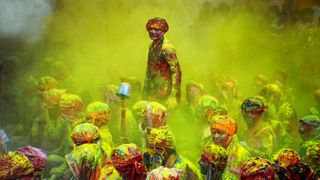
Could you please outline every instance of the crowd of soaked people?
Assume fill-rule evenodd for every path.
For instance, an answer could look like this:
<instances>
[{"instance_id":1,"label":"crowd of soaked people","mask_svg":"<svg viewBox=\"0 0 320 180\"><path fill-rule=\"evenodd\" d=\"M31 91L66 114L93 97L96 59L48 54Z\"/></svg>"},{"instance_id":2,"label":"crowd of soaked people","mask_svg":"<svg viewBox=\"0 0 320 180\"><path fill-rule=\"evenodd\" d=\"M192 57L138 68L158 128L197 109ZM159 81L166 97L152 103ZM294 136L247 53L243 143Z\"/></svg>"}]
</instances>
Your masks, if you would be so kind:
<instances>
[{"instance_id":1,"label":"crowd of soaked people","mask_svg":"<svg viewBox=\"0 0 320 180\"><path fill-rule=\"evenodd\" d=\"M11 134L9 143L4 136L4 131L0 131L0 179L113 179L138 180L142 179L161 180L184 179L188 180L205 179L250 179L320 179L320 89L314 93L316 106L310 108L309 113L299 117L293 103L295 98L291 88L287 86L287 73L278 70L276 80L270 81L266 76L259 74L254 77L255 96L244 98L239 96L239 85L235 77L217 76L206 89L200 81L189 81L185 87L186 97L176 109L168 109L165 105L155 101L140 100L142 88L141 83L135 78L121 78L121 81L129 83L132 89L131 97L127 100L126 117L126 139L121 138L120 122L121 100L117 95L118 86L109 84L106 88L100 101L91 101L85 93L73 92L72 88L66 89L71 83L59 73L54 76L46 76L38 78L30 77L27 81L23 103L25 116L20 125L5 126L4 130ZM316 14L316 8L311 14L309 9L300 12L299 19L295 16L297 12L278 6L271 6L266 16L273 22L272 27L279 29L289 26L291 21L304 28L312 28L312 23ZM228 7L221 5L219 10L227 12ZM30 131L19 130L21 125Z\"/></svg>"},{"instance_id":2,"label":"crowd of soaked people","mask_svg":"<svg viewBox=\"0 0 320 180\"><path fill-rule=\"evenodd\" d=\"M126 140L120 138L120 98L116 95L118 87L114 85L108 85L104 93L104 101L90 102L85 109L81 97L59 88L59 82L51 76L40 77L36 82L37 88L34 95L27 98L31 110L38 111L28 114L29 122L25 122L26 127L30 128L32 132L22 137L11 137L11 141L8 145L10 152L2 148L0 160L0 179L30 178L69 179L207 179L318 179L320 172L320 121L319 116L320 108L320 90L315 91L315 99L318 105L311 108L309 114L298 118L296 110L290 102L293 97L290 88L286 87L281 77L276 81L268 81L264 75L257 75L254 79L257 96L242 99L238 97L239 84L235 78L220 76L213 81L215 93L208 93L200 82L192 81L186 84L186 97L187 103L172 110L157 102L151 102L140 100L137 94L141 93L141 85L139 81L133 78L121 78L132 85L132 99L127 103L126 116ZM14 151L12 143L17 145L26 144ZM286 76L285 72L279 71L282 77ZM2 141L2 147L6 145Z\"/></svg>"}]
</instances>

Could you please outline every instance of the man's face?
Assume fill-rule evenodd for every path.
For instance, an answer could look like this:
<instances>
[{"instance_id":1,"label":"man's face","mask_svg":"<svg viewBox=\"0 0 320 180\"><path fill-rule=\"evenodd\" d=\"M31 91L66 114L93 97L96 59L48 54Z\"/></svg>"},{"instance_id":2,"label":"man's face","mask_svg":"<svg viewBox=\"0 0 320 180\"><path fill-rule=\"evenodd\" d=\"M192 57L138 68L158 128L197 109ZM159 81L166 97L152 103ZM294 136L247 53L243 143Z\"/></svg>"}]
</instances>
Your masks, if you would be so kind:
<instances>
[{"instance_id":1,"label":"man's face","mask_svg":"<svg viewBox=\"0 0 320 180\"><path fill-rule=\"evenodd\" d=\"M312 137L314 133L314 130L318 127L317 123L307 123L303 121L299 121L299 131L303 139L308 139Z\"/></svg>"},{"instance_id":2,"label":"man's face","mask_svg":"<svg viewBox=\"0 0 320 180\"><path fill-rule=\"evenodd\" d=\"M110 110L106 110L101 112L100 112L96 114L95 113L93 117L92 115L92 119L94 120L94 124L99 127L100 127L106 124L110 118L111 117L110 114L111 111Z\"/></svg>"},{"instance_id":3,"label":"man's face","mask_svg":"<svg viewBox=\"0 0 320 180\"><path fill-rule=\"evenodd\" d=\"M159 40L163 37L164 33L161 29L154 27L155 28L151 28L148 30L150 39L154 40L152 41Z\"/></svg>"},{"instance_id":4,"label":"man's face","mask_svg":"<svg viewBox=\"0 0 320 180\"><path fill-rule=\"evenodd\" d=\"M228 143L229 135L229 134L224 131L223 131L219 129L214 129L211 131L212 137L212 141L216 144L220 145L225 148L229 145Z\"/></svg>"},{"instance_id":5,"label":"man's face","mask_svg":"<svg viewBox=\"0 0 320 180\"><path fill-rule=\"evenodd\" d=\"M254 124L254 122L260 119L262 115L261 113L254 111L244 111L243 109L242 113L244 118L248 125L249 124Z\"/></svg>"},{"instance_id":6,"label":"man's face","mask_svg":"<svg viewBox=\"0 0 320 180\"><path fill-rule=\"evenodd\" d=\"M190 104L194 104L195 105L198 101L202 94L202 93L201 89L200 89L196 87L190 87L187 91L187 99Z\"/></svg>"}]
</instances>

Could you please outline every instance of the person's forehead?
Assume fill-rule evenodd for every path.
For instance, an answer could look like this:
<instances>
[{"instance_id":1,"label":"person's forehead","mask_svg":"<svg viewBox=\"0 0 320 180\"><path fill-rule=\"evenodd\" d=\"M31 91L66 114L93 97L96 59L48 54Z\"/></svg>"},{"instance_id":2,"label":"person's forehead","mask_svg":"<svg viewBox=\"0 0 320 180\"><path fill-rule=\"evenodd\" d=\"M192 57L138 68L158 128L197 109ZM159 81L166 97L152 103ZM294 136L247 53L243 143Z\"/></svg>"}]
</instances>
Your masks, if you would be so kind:
<instances>
[{"instance_id":1,"label":"person's forehead","mask_svg":"<svg viewBox=\"0 0 320 180\"><path fill-rule=\"evenodd\" d=\"M148 29L150 30L154 29L155 30L161 30L161 28L159 24L153 23L155 24L150 25Z\"/></svg>"},{"instance_id":2,"label":"person's forehead","mask_svg":"<svg viewBox=\"0 0 320 180\"><path fill-rule=\"evenodd\" d=\"M216 128L214 128L210 131L217 133L228 133L224 131L224 130Z\"/></svg>"}]
</instances>

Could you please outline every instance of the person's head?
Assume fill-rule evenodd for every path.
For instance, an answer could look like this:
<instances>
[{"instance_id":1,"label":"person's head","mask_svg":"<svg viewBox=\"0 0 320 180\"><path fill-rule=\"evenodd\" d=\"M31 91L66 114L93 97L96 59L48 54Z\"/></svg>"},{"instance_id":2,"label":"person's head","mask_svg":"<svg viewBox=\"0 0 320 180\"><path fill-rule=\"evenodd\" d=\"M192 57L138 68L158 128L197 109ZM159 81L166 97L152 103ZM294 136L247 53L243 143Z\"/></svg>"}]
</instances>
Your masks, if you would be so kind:
<instances>
[{"instance_id":1,"label":"person's head","mask_svg":"<svg viewBox=\"0 0 320 180\"><path fill-rule=\"evenodd\" d=\"M111 108L112 110L113 108L114 107L118 106L118 105L120 102L120 98L116 95L118 88L118 86L111 84L113 85L107 85L105 89L104 94L105 103L109 105Z\"/></svg>"},{"instance_id":2,"label":"person's head","mask_svg":"<svg viewBox=\"0 0 320 180\"><path fill-rule=\"evenodd\" d=\"M144 115L148 122L147 121L147 126L150 128L158 128L166 125L167 118L168 114L168 112L167 108L159 103L155 102L149 102L145 110Z\"/></svg>"},{"instance_id":3,"label":"person's head","mask_svg":"<svg viewBox=\"0 0 320 180\"><path fill-rule=\"evenodd\" d=\"M106 125L110 118L110 115L111 111L108 105L107 104L102 102L97 101L92 103L91 103L87 106L86 113L87 118L89 121L90 122L99 127Z\"/></svg>"},{"instance_id":4,"label":"person's head","mask_svg":"<svg viewBox=\"0 0 320 180\"><path fill-rule=\"evenodd\" d=\"M149 33L150 38L154 41L156 41L162 39L165 33L168 31L169 27L165 19L164 19L157 17L149 20L148 21L146 25L146 28Z\"/></svg>"},{"instance_id":5,"label":"person's head","mask_svg":"<svg viewBox=\"0 0 320 180\"><path fill-rule=\"evenodd\" d=\"M178 169L174 168L168 168L161 166L157 168L152 170L148 175L147 178L147 180L179 180L181 177L182 171Z\"/></svg>"},{"instance_id":6,"label":"person's head","mask_svg":"<svg viewBox=\"0 0 320 180\"><path fill-rule=\"evenodd\" d=\"M218 115L212 118L212 123L210 127L211 130L212 140L215 144L217 144L225 148L227 148L231 141L232 141L233 137L237 132L237 125L235 121L230 117L225 115L226 116L222 116Z\"/></svg>"},{"instance_id":7,"label":"person's head","mask_svg":"<svg viewBox=\"0 0 320 180\"><path fill-rule=\"evenodd\" d=\"M273 158L273 162L275 170L279 178L284 179L295 179L299 174L302 167L303 166L299 166L301 159L297 152L295 150L291 149L282 149L276 153Z\"/></svg>"},{"instance_id":8,"label":"person's head","mask_svg":"<svg viewBox=\"0 0 320 180\"><path fill-rule=\"evenodd\" d=\"M147 171L145 167L142 164L142 162L143 158L141 153L135 144L122 144L114 149L111 156L113 164L115 168L123 178L127 177L146 176Z\"/></svg>"},{"instance_id":9,"label":"person's head","mask_svg":"<svg viewBox=\"0 0 320 180\"><path fill-rule=\"evenodd\" d=\"M50 76L43 76L45 77L41 77L38 81L38 86L39 86L41 90L47 90L55 88L57 88L58 84L58 81L57 80Z\"/></svg>"},{"instance_id":10,"label":"person's head","mask_svg":"<svg viewBox=\"0 0 320 180\"><path fill-rule=\"evenodd\" d=\"M69 153L65 156L65 159L69 167L77 178L78 179L97 179L96 175L99 173L105 162L105 155L103 149L97 144L83 144L81 145L76 147Z\"/></svg>"},{"instance_id":11,"label":"person's head","mask_svg":"<svg viewBox=\"0 0 320 180\"><path fill-rule=\"evenodd\" d=\"M139 125L140 130L144 132L146 131L147 125L147 121L145 115L146 110L148 106L149 102L144 100L141 100L139 101L133 105L132 109L132 113L136 121Z\"/></svg>"},{"instance_id":12,"label":"person's head","mask_svg":"<svg viewBox=\"0 0 320 180\"><path fill-rule=\"evenodd\" d=\"M221 179L223 173L225 169L226 169L228 156L226 150L222 147L218 145L214 144L205 147L201 154L201 157L198 163L202 174L207 176L207 179Z\"/></svg>"},{"instance_id":13,"label":"person's head","mask_svg":"<svg viewBox=\"0 0 320 180\"><path fill-rule=\"evenodd\" d=\"M176 153L176 146L175 139L173 134L170 130L166 129L152 129L149 136L148 141L148 148L150 155L157 155L163 159L161 160L167 160L168 157L172 154Z\"/></svg>"},{"instance_id":14,"label":"person's head","mask_svg":"<svg viewBox=\"0 0 320 180\"><path fill-rule=\"evenodd\" d=\"M264 111L265 111L266 107L265 102L259 97L251 97L244 100L241 106L243 116L247 124L250 125L254 124L261 119Z\"/></svg>"},{"instance_id":15,"label":"person's head","mask_svg":"<svg viewBox=\"0 0 320 180\"><path fill-rule=\"evenodd\" d=\"M188 103L192 105L196 105L198 102L199 98L203 95L204 95L204 88L202 84L198 82L194 81L190 81L186 86L186 96Z\"/></svg>"},{"instance_id":16,"label":"person's head","mask_svg":"<svg viewBox=\"0 0 320 180\"><path fill-rule=\"evenodd\" d=\"M68 94L66 93L61 95L59 103L59 107L62 113L62 114L67 115L69 118L74 119L72 118L77 118L81 110L83 105L82 103L82 99L78 96L73 94Z\"/></svg>"},{"instance_id":17,"label":"person's head","mask_svg":"<svg viewBox=\"0 0 320 180\"><path fill-rule=\"evenodd\" d=\"M229 77L225 79L224 78L223 82L222 82L220 87L222 95L224 99L235 98L237 96L238 90L238 84L237 80L231 77Z\"/></svg>"},{"instance_id":18,"label":"person's head","mask_svg":"<svg viewBox=\"0 0 320 180\"><path fill-rule=\"evenodd\" d=\"M254 88L256 91L260 91L267 83L268 85L269 80L268 79L265 75L259 74L254 76L254 80L253 85L254 83Z\"/></svg>"},{"instance_id":19,"label":"person's head","mask_svg":"<svg viewBox=\"0 0 320 180\"><path fill-rule=\"evenodd\" d=\"M34 170L32 162L28 159L28 157L20 153L11 151L6 154L1 156L0 157L0 179L22 179L22 177L29 177L31 180Z\"/></svg>"},{"instance_id":20,"label":"person's head","mask_svg":"<svg viewBox=\"0 0 320 180\"><path fill-rule=\"evenodd\" d=\"M246 161L241 164L240 171L240 179L243 180L274 180L275 178L275 173L274 168L273 168L271 163L266 159L257 157L253 157Z\"/></svg>"},{"instance_id":21,"label":"person's head","mask_svg":"<svg viewBox=\"0 0 320 180\"><path fill-rule=\"evenodd\" d=\"M196 115L199 120L210 122L211 118L216 115L226 115L227 113L227 111L225 107L218 103L217 99L212 96L208 95L204 95L202 96L201 96L195 108L196 111Z\"/></svg>"},{"instance_id":22,"label":"person's head","mask_svg":"<svg viewBox=\"0 0 320 180\"><path fill-rule=\"evenodd\" d=\"M65 80L68 76L68 69L66 65L61 61L55 61L57 62L53 62L50 66L50 70L49 70L51 75L59 80Z\"/></svg>"},{"instance_id":23,"label":"person's head","mask_svg":"<svg viewBox=\"0 0 320 180\"><path fill-rule=\"evenodd\" d=\"M41 95L44 100L44 102L48 105L52 106L59 105L60 99L62 95L62 94L66 93L66 90L62 89L54 89L56 88L47 90L41 92Z\"/></svg>"},{"instance_id":24,"label":"person's head","mask_svg":"<svg viewBox=\"0 0 320 180\"><path fill-rule=\"evenodd\" d=\"M83 123L74 127L74 128L71 133L71 138L73 141L75 146L79 146L83 144L98 143L99 143L100 137L100 133L98 127L90 123Z\"/></svg>"},{"instance_id":25,"label":"person's head","mask_svg":"<svg viewBox=\"0 0 320 180\"><path fill-rule=\"evenodd\" d=\"M30 146L27 146L20 148L16 151L26 156L32 164L33 166L34 171L33 173L33 177L41 177L41 175L45 168L47 161L47 154L44 150L40 149Z\"/></svg>"},{"instance_id":26,"label":"person's head","mask_svg":"<svg viewBox=\"0 0 320 180\"><path fill-rule=\"evenodd\" d=\"M280 87L285 87L287 83L287 78L288 80L287 74L286 72L282 70L277 70L279 71L276 71L274 75L275 83Z\"/></svg>"},{"instance_id":27,"label":"person's head","mask_svg":"<svg viewBox=\"0 0 320 180\"><path fill-rule=\"evenodd\" d=\"M302 138L302 139L306 140L310 140L320 134L320 120L318 116L314 115L307 115L309 116L305 116L299 120L299 131Z\"/></svg>"},{"instance_id":28,"label":"person's head","mask_svg":"<svg viewBox=\"0 0 320 180\"><path fill-rule=\"evenodd\" d=\"M309 164L317 173L320 173L320 142L313 141L308 144L307 146L305 160L305 162Z\"/></svg>"},{"instance_id":29,"label":"person's head","mask_svg":"<svg viewBox=\"0 0 320 180\"><path fill-rule=\"evenodd\" d=\"M265 85L262 89L260 93L260 95L264 97L267 101L276 105L279 105L281 98L282 94L281 90L278 85L274 84L269 84Z\"/></svg>"}]
</instances>

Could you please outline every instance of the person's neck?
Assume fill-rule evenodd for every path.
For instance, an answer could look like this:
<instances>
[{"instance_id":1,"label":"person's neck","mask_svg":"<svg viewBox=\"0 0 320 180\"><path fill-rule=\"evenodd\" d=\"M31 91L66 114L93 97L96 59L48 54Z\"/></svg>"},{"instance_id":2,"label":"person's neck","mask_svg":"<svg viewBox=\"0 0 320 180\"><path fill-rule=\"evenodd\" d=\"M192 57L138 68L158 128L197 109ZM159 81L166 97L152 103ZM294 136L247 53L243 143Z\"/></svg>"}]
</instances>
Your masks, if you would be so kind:
<instances>
[{"instance_id":1,"label":"person's neck","mask_svg":"<svg viewBox=\"0 0 320 180\"><path fill-rule=\"evenodd\" d=\"M248 124L248 128L250 129L254 129L258 124L262 122L262 118L261 117L258 119L254 120L254 122L250 124Z\"/></svg>"},{"instance_id":2,"label":"person's neck","mask_svg":"<svg viewBox=\"0 0 320 180\"><path fill-rule=\"evenodd\" d=\"M162 37L160 38L152 41L154 42L152 43L153 45L153 47L155 47L159 45L163 42L164 38L165 37Z\"/></svg>"},{"instance_id":3,"label":"person's neck","mask_svg":"<svg viewBox=\"0 0 320 180\"><path fill-rule=\"evenodd\" d=\"M170 168L172 168L174 165L177 158L177 154L175 152L171 153L168 157L167 159L166 157L164 163L165 167Z\"/></svg>"}]
</instances>

